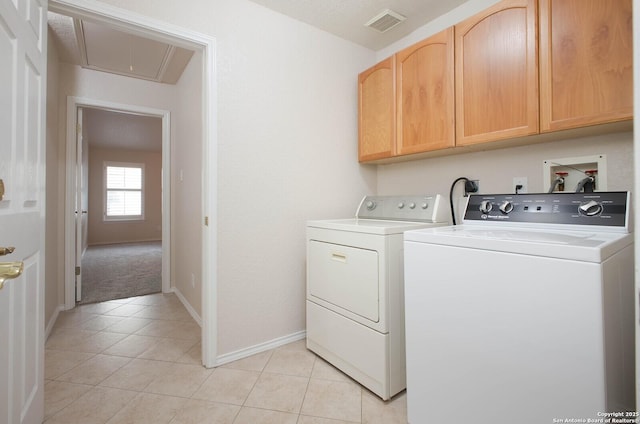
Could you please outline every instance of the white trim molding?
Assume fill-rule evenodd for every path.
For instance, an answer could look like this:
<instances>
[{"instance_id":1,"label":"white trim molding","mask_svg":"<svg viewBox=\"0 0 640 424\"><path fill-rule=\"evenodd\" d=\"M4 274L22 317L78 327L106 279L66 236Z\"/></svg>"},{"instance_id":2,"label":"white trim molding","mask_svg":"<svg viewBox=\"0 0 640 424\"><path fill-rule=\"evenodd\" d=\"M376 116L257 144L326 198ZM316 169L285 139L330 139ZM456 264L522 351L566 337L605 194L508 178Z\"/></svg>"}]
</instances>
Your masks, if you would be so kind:
<instances>
[{"instance_id":1,"label":"white trim molding","mask_svg":"<svg viewBox=\"0 0 640 424\"><path fill-rule=\"evenodd\" d=\"M59 316L60 312L65 310L65 306L66 305L62 304L57 306L48 322L46 323L45 336L45 344L48 339Z\"/></svg>"},{"instance_id":2,"label":"white trim molding","mask_svg":"<svg viewBox=\"0 0 640 424\"><path fill-rule=\"evenodd\" d=\"M241 349L236 351L221 355L217 358L216 363L217 365L221 365L241 359L291 343L297 341L302 340L306 338L306 329L286 336L284 336L265 342L246 348Z\"/></svg>"},{"instance_id":3,"label":"white trim molding","mask_svg":"<svg viewBox=\"0 0 640 424\"><path fill-rule=\"evenodd\" d=\"M176 295L190 315L199 326L202 327L202 320L193 307L189 303L177 287L172 287L170 291Z\"/></svg>"}]
</instances>

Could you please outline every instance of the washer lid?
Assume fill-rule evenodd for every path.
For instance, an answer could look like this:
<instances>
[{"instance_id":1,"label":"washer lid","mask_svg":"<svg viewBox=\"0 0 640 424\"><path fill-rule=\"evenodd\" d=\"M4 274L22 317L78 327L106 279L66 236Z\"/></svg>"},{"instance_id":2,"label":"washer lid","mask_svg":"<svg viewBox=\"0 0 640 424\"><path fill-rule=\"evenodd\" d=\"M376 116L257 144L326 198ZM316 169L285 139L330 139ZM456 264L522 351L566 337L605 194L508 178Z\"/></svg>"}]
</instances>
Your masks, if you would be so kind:
<instances>
[{"instance_id":1,"label":"washer lid","mask_svg":"<svg viewBox=\"0 0 640 424\"><path fill-rule=\"evenodd\" d=\"M351 219L324 220L316 221L308 221L307 226L310 227L342 231L383 235L396 234L400 234L410 230L447 225L443 223L416 222L404 221L380 220L351 218Z\"/></svg>"},{"instance_id":2,"label":"washer lid","mask_svg":"<svg viewBox=\"0 0 640 424\"><path fill-rule=\"evenodd\" d=\"M484 226L466 225L421 229L406 232L404 238L406 242L413 242L435 244L447 246L503 252L600 263L610 256L633 242L633 234L608 232L554 230L530 228Z\"/></svg>"}]
</instances>

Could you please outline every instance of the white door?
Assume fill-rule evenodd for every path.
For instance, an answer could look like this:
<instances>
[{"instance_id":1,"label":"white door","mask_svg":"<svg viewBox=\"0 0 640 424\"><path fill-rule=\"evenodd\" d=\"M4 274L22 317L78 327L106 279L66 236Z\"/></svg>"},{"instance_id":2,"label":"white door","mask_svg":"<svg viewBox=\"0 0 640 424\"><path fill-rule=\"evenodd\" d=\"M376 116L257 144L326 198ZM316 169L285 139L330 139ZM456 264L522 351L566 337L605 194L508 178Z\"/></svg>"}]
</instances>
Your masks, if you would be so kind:
<instances>
[{"instance_id":1,"label":"white door","mask_svg":"<svg viewBox=\"0 0 640 424\"><path fill-rule=\"evenodd\" d=\"M83 116L83 108L77 108L76 145L76 202L75 215L76 241L75 257L76 275L76 302L82 301L82 256L87 246L88 210L88 149L84 135Z\"/></svg>"},{"instance_id":2,"label":"white door","mask_svg":"<svg viewBox=\"0 0 640 424\"><path fill-rule=\"evenodd\" d=\"M21 276L6 281L0 292L0 423L41 423L44 415L44 262L45 182L44 166L45 154L45 137L46 32L47 0L0 0L0 176L6 189L0 204L0 247L15 247L14 252L0 257L0 263L21 262L25 265Z\"/></svg>"}]
</instances>

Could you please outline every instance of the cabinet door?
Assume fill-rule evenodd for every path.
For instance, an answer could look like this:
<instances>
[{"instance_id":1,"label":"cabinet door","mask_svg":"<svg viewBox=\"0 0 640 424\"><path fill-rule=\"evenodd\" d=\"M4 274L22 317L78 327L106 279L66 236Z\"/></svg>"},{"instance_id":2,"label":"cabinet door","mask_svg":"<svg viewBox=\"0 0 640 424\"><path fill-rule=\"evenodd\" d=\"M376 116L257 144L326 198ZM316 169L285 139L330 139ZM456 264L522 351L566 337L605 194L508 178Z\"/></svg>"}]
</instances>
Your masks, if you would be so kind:
<instances>
[{"instance_id":1,"label":"cabinet door","mask_svg":"<svg viewBox=\"0 0 640 424\"><path fill-rule=\"evenodd\" d=\"M394 57L390 57L371 68L359 74L359 161L364 161L392 157L395 153L395 72Z\"/></svg>"},{"instance_id":2,"label":"cabinet door","mask_svg":"<svg viewBox=\"0 0 640 424\"><path fill-rule=\"evenodd\" d=\"M401 155L453 147L455 143L454 108L454 79L453 28L449 28L396 54L397 104L397 153Z\"/></svg>"},{"instance_id":3,"label":"cabinet door","mask_svg":"<svg viewBox=\"0 0 640 424\"><path fill-rule=\"evenodd\" d=\"M536 0L506 0L455 26L456 141L456 145L468 145L534 134L538 133L538 101L537 30Z\"/></svg>"},{"instance_id":4,"label":"cabinet door","mask_svg":"<svg viewBox=\"0 0 640 424\"><path fill-rule=\"evenodd\" d=\"M540 33L541 129L544 132L628 119L633 115L633 87L632 4L632 0L540 0Z\"/></svg>"}]
</instances>

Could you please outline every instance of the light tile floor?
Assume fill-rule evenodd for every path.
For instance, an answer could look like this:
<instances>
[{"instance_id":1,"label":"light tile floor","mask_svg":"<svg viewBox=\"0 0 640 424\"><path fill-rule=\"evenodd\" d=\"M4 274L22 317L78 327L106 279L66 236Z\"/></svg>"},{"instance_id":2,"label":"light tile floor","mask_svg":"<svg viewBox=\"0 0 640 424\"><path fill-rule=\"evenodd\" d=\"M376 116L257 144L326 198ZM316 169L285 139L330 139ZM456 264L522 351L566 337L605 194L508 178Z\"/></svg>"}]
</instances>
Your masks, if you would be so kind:
<instances>
[{"instance_id":1,"label":"light tile floor","mask_svg":"<svg viewBox=\"0 0 640 424\"><path fill-rule=\"evenodd\" d=\"M229 424L406 424L406 399L404 393L385 403L329 364L306 349L304 340L296 342L212 369L201 367L200 328L193 320L175 295L151 295L80 306L71 311L61 313L45 346L45 424L146 424L198 424L202 423Z\"/></svg>"}]
</instances>

